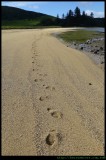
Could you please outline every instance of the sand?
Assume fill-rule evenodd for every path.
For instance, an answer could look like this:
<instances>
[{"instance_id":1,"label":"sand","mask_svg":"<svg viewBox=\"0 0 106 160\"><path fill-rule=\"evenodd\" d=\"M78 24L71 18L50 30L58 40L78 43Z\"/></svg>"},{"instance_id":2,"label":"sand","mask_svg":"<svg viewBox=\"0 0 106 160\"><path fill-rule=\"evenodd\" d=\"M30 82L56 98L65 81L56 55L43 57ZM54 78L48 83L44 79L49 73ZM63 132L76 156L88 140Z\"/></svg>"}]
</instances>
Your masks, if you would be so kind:
<instances>
[{"instance_id":1,"label":"sand","mask_svg":"<svg viewBox=\"0 0 106 160\"><path fill-rule=\"evenodd\" d=\"M32 155L40 156L43 155L58 155L79 156L90 155L104 155L104 72L95 64L91 60L88 56L77 50L68 47L63 44L57 39L50 34L52 33L66 30L57 28L58 29L16 30L8 30L2 31L2 155L16 156L23 155L27 156Z\"/></svg>"}]
</instances>

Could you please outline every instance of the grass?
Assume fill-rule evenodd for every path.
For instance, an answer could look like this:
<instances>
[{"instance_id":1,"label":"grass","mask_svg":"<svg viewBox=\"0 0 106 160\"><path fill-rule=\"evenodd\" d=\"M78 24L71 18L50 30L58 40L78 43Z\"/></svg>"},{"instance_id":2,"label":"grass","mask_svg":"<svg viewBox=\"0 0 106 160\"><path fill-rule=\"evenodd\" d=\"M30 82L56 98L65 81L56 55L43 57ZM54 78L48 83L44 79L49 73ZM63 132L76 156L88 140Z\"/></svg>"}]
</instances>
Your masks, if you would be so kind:
<instances>
[{"instance_id":1,"label":"grass","mask_svg":"<svg viewBox=\"0 0 106 160\"><path fill-rule=\"evenodd\" d=\"M11 29L39 29L52 28L61 28L58 26L43 26L37 25L39 26L2 26L2 30Z\"/></svg>"},{"instance_id":2,"label":"grass","mask_svg":"<svg viewBox=\"0 0 106 160\"><path fill-rule=\"evenodd\" d=\"M12 21L2 20L2 27L1 25L2 29L32 29L47 28L57 28L61 26L43 26L40 24L41 20L40 18L40 20L38 19L34 20L14 20Z\"/></svg>"},{"instance_id":3,"label":"grass","mask_svg":"<svg viewBox=\"0 0 106 160\"><path fill-rule=\"evenodd\" d=\"M6 29L19 28L33 28L39 24L39 20L18 20L14 21L2 21L2 29Z\"/></svg>"},{"instance_id":4,"label":"grass","mask_svg":"<svg viewBox=\"0 0 106 160\"><path fill-rule=\"evenodd\" d=\"M81 30L78 30L74 31L70 31L59 34L59 37L63 39L64 41L69 42L73 42L73 41L77 43L82 43L89 39L94 38L99 38L104 36L104 33L99 32L95 31L91 31Z\"/></svg>"}]
</instances>

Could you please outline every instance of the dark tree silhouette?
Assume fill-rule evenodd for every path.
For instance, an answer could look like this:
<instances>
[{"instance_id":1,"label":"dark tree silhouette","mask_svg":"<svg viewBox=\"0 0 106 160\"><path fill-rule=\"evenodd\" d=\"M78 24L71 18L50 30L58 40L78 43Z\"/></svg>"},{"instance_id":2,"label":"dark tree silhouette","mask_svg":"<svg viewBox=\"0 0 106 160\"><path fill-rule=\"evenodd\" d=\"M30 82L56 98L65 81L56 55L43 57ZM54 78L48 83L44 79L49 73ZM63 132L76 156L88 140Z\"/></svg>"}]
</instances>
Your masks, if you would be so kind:
<instances>
[{"instance_id":1,"label":"dark tree silhouette","mask_svg":"<svg viewBox=\"0 0 106 160\"><path fill-rule=\"evenodd\" d=\"M57 25L60 25L61 21L59 17L59 15L58 13L55 21L56 26Z\"/></svg>"},{"instance_id":2,"label":"dark tree silhouette","mask_svg":"<svg viewBox=\"0 0 106 160\"><path fill-rule=\"evenodd\" d=\"M94 15L93 12L92 11L90 15L93 19Z\"/></svg>"},{"instance_id":3,"label":"dark tree silhouette","mask_svg":"<svg viewBox=\"0 0 106 160\"><path fill-rule=\"evenodd\" d=\"M72 17L74 15L72 10L69 10L69 17Z\"/></svg>"},{"instance_id":4,"label":"dark tree silhouette","mask_svg":"<svg viewBox=\"0 0 106 160\"><path fill-rule=\"evenodd\" d=\"M82 16L86 16L85 11L83 11L82 14Z\"/></svg>"},{"instance_id":5,"label":"dark tree silhouette","mask_svg":"<svg viewBox=\"0 0 106 160\"><path fill-rule=\"evenodd\" d=\"M65 16L63 12L62 17L62 19L65 19Z\"/></svg>"},{"instance_id":6,"label":"dark tree silhouette","mask_svg":"<svg viewBox=\"0 0 106 160\"><path fill-rule=\"evenodd\" d=\"M74 13L76 17L82 16L81 15L81 13L79 8L77 7L76 6Z\"/></svg>"}]
</instances>

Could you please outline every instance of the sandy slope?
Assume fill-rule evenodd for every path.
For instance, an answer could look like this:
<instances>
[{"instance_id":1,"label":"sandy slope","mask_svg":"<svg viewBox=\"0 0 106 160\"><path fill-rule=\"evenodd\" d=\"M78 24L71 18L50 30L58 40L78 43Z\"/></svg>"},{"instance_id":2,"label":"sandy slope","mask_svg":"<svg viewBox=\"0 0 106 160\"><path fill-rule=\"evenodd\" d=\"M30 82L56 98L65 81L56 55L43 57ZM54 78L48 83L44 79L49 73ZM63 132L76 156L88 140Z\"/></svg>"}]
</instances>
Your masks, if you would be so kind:
<instances>
[{"instance_id":1,"label":"sandy slope","mask_svg":"<svg viewBox=\"0 0 106 160\"><path fill-rule=\"evenodd\" d=\"M2 31L2 155L74 155L104 155L104 72L97 66L83 53L67 47L54 37L49 34L62 29L44 29L42 30L14 30Z\"/></svg>"}]
</instances>

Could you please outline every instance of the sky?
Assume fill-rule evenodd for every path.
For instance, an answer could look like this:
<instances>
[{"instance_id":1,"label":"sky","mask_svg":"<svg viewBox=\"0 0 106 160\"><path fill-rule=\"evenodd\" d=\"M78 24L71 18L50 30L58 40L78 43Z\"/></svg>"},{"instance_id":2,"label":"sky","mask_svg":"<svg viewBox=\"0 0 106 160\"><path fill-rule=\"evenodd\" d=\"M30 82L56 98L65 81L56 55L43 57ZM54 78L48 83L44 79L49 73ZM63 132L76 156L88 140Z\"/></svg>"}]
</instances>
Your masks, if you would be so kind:
<instances>
[{"instance_id":1,"label":"sky","mask_svg":"<svg viewBox=\"0 0 106 160\"><path fill-rule=\"evenodd\" d=\"M2 1L1 4L3 6L11 6L19 8L26 10L37 12L38 12L54 16L56 17L57 15L58 14L61 19L63 12L65 16L70 9L71 9L73 12L78 5L79 9L80 7L81 15L84 10L86 14L87 12L87 16L88 14L89 16L92 11L94 13L94 17L96 18L100 17L100 18L105 16L105 2L103 1L59 1L61 2L57 1L31 1L33 2L29 1Z\"/></svg>"}]
</instances>

